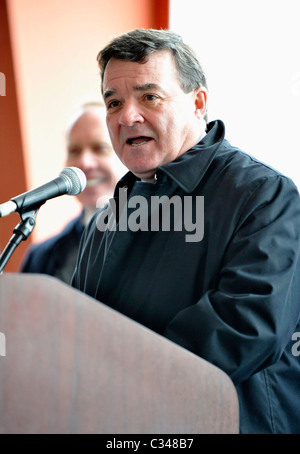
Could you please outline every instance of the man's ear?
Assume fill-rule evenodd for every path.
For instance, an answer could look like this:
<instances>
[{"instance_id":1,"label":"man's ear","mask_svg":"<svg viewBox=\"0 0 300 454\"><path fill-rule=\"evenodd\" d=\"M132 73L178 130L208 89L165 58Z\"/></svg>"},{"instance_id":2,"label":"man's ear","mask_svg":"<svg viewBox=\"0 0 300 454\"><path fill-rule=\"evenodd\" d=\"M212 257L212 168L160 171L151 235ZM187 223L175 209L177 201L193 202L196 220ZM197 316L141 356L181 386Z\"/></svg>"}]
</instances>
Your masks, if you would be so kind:
<instances>
[{"instance_id":1,"label":"man's ear","mask_svg":"<svg viewBox=\"0 0 300 454\"><path fill-rule=\"evenodd\" d=\"M207 89L204 87L200 87L194 90L194 91L195 113L197 117L197 118L202 119L204 118L206 112L207 104Z\"/></svg>"}]
</instances>

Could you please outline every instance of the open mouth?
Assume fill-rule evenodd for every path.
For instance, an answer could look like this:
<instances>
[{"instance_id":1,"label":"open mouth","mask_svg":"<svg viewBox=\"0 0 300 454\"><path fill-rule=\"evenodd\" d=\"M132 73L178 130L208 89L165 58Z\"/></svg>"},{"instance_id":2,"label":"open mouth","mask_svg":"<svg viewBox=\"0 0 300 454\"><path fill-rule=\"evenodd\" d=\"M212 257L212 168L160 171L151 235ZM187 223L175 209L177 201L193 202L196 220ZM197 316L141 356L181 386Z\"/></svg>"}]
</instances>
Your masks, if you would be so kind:
<instances>
[{"instance_id":1,"label":"open mouth","mask_svg":"<svg viewBox=\"0 0 300 454\"><path fill-rule=\"evenodd\" d=\"M127 139L126 143L130 145L131 146L135 146L135 147L143 145L147 143L153 139L151 137L141 136L137 136L139 137L134 137Z\"/></svg>"},{"instance_id":2,"label":"open mouth","mask_svg":"<svg viewBox=\"0 0 300 454\"><path fill-rule=\"evenodd\" d=\"M108 177L106 176L103 177L91 179L88 179L87 182L86 187L92 187L103 183L107 181L108 179Z\"/></svg>"}]
</instances>

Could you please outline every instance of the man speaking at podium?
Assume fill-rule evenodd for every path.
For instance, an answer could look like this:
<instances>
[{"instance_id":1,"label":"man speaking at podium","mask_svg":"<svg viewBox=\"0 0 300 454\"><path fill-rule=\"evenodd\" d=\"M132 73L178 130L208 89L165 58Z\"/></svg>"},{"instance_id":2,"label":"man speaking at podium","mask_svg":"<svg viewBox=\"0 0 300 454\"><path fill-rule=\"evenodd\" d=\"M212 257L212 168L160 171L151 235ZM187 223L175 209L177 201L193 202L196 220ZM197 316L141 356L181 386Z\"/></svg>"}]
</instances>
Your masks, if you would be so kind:
<instances>
[{"instance_id":1,"label":"man speaking at podium","mask_svg":"<svg viewBox=\"0 0 300 454\"><path fill-rule=\"evenodd\" d=\"M300 360L293 349L295 333L300 332L299 316L300 310L300 203L298 190L290 179L230 144L225 137L225 126L221 120L207 122L207 86L205 76L193 52L178 35L166 30L136 30L116 38L98 54L102 80L102 92L107 112L107 123L114 151L129 171L117 184L114 197L109 206L95 215L84 233L72 285L82 291L189 350L225 371L236 386L240 407L240 433L300 433Z\"/></svg>"}]
</instances>

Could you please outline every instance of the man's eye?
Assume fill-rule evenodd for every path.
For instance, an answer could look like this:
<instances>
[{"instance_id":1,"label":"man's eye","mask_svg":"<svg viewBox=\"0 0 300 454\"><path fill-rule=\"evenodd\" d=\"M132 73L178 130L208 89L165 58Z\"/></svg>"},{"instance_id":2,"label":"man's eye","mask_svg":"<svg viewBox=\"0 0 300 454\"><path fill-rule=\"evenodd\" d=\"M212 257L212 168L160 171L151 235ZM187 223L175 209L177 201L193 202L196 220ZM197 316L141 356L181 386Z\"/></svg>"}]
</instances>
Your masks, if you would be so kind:
<instances>
[{"instance_id":1,"label":"man's eye","mask_svg":"<svg viewBox=\"0 0 300 454\"><path fill-rule=\"evenodd\" d=\"M78 148L73 147L75 148L69 148L68 150L68 154L70 155L74 155L72 156L77 155L80 153L80 149Z\"/></svg>"},{"instance_id":2,"label":"man's eye","mask_svg":"<svg viewBox=\"0 0 300 454\"><path fill-rule=\"evenodd\" d=\"M152 94L146 94L145 97L146 100L149 101L154 101L158 99L158 97L156 95Z\"/></svg>"},{"instance_id":3,"label":"man's eye","mask_svg":"<svg viewBox=\"0 0 300 454\"><path fill-rule=\"evenodd\" d=\"M92 149L95 154L110 154L111 152L111 147L107 144L97 144L93 145Z\"/></svg>"},{"instance_id":4,"label":"man's eye","mask_svg":"<svg viewBox=\"0 0 300 454\"><path fill-rule=\"evenodd\" d=\"M118 101L112 101L108 103L107 108L108 109L114 108L119 106L120 104L120 102Z\"/></svg>"}]
</instances>

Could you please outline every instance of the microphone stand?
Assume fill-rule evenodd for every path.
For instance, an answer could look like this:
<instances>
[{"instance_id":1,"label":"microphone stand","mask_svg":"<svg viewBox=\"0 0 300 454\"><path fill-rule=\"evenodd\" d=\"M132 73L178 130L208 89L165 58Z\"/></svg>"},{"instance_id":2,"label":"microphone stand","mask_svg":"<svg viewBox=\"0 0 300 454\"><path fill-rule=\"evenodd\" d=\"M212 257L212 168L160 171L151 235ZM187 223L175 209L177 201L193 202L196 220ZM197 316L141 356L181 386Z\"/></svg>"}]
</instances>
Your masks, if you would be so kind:
<instances>
[{"instance_id":1,"label":"microphone stand","mask_svg":"<svg viewBox=\"0 0 300 454\"><path fill-rule=\"evenodd\" d=\"M40 207L36 209L20 214L21 221L13 230L14 234L10 239L3 252L0 256L0 274L2 274L3 270L17 246L23 241L27 239L32 232L35 226L36 222L36 218L38 211Z\"/></svg>"}]
</instances>

